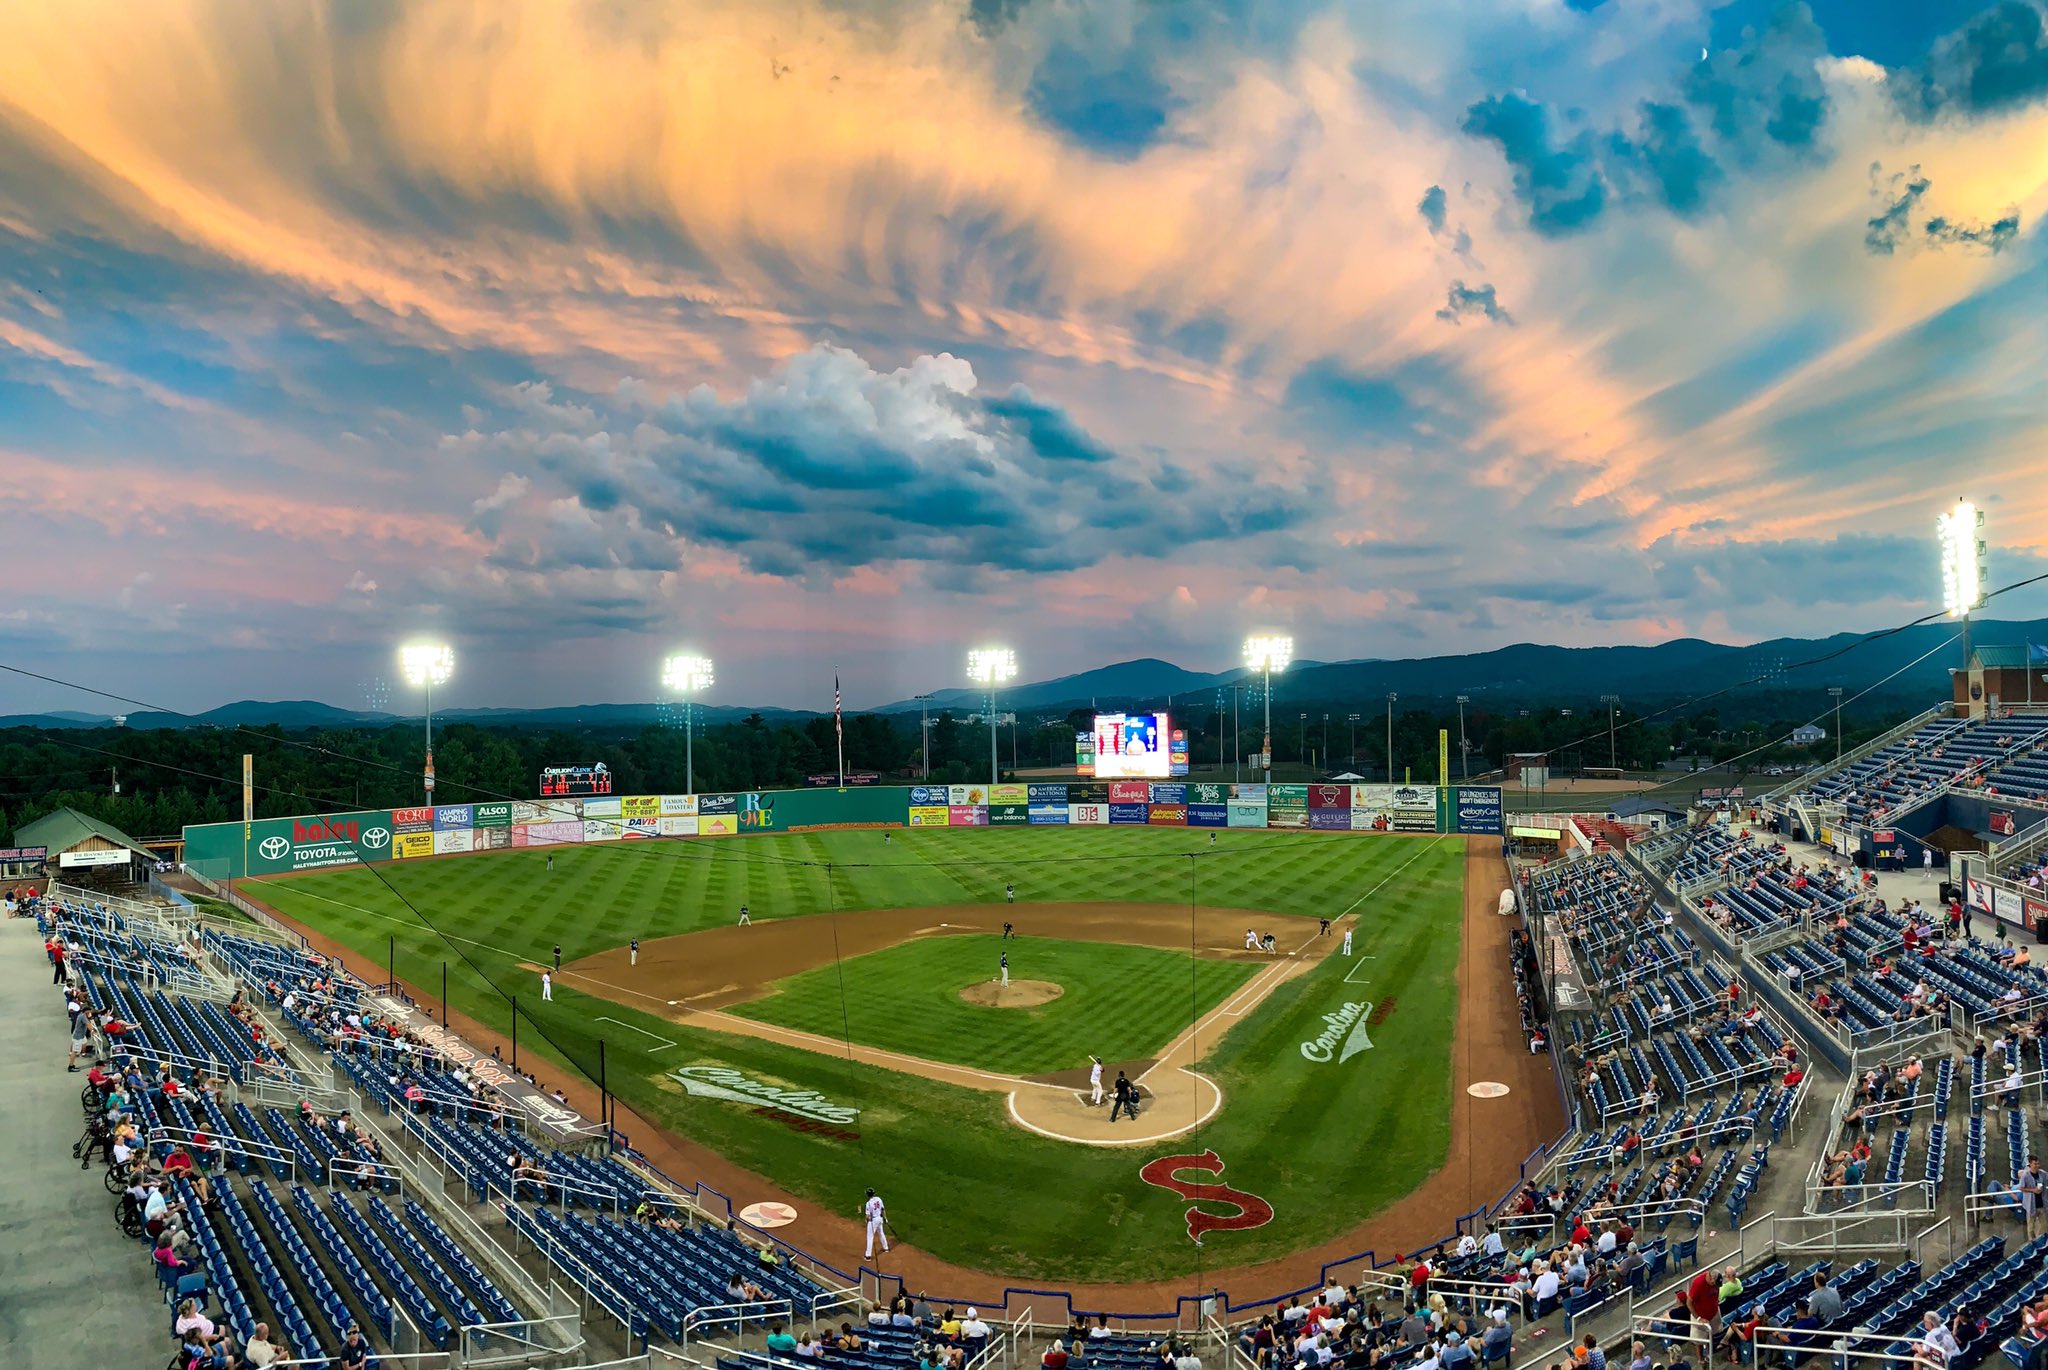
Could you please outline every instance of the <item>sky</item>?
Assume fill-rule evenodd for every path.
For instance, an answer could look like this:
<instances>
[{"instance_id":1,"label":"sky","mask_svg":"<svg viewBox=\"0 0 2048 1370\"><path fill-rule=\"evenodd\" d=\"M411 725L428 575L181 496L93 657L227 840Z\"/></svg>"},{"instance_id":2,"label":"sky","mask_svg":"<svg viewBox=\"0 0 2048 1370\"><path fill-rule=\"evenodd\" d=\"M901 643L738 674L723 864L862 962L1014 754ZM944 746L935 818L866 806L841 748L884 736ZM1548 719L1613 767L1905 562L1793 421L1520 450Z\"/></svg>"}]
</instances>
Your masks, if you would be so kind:
<instances>
[{"instance_id":1,"label":"sky","mask_svg":"<svg viewBox=\"0 0 2048 1370\"><path fill-rule=\"evenodd\" d=\"M1145 655L1221 670L1249 630L1290 631L1305 658L1411 657L1536 642L1742 641L1888 626L1935 608L1934 514L1960 494L1984 507L1994 586L2048 570L2048 19L2034 0L1372 0L993 0L797 2L50 0L0 10L0 662L180 710L253 696L359 704L408 636L445 637L459 662L438 703L511 706L654 698L662 656L685 646L716 659L715 701L827 708L835 671L853 708L962 683L967 646L1012 645L1029 680ZM0 709L113 707L76 689L0 677ZM2040 586L1996 602L2007 619L2048 613Z\"/></svg>"}]
</instances>

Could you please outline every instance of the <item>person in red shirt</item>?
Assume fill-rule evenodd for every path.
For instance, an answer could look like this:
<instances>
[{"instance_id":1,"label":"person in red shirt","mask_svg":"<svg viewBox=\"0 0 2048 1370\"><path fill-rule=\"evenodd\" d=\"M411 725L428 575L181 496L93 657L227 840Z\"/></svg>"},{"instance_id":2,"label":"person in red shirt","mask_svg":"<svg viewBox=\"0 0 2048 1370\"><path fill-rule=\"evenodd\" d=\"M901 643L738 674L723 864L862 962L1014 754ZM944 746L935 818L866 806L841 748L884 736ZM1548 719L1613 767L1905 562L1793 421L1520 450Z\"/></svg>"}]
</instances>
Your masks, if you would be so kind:
<instances>
[{"instance_id":1,"label":"person in red shirt","mask_svg":"<svg viewBox=\"0 0 2048 1370\"><path fill-rule=\"evenodd\" d=\"M1720 1313L1719 1296L1719 1272L1710 1268L1701 1268L1687 1288L1686 1303L1695 1320L1705 1325L1710 1339L1718 1334Z\"/></svg>"},{"instance_id":2,"label":"person in red shirt","mask_svg":"<svg viewBox=\"0 0 2048 1370\"><path fill-rule=\"evenodd\" d=\"M1425 1257L1418 1257L1409 1275L1411 1290L1418 1303L1426 1296L1427 1288L1432 1272Z\"/></svg>"},{"instance_id":3,"label":"person in red shirt","mask_svg":"<svg viewBox=\"0 0 2048 1370\"><path fill-rule=\"evenodd\" d=\"M1741 994L1741 986L1739 980L1731 980L1728 987L1728 995L1731 1006L1738 1002Z\"/></svg>"}]
</instances>

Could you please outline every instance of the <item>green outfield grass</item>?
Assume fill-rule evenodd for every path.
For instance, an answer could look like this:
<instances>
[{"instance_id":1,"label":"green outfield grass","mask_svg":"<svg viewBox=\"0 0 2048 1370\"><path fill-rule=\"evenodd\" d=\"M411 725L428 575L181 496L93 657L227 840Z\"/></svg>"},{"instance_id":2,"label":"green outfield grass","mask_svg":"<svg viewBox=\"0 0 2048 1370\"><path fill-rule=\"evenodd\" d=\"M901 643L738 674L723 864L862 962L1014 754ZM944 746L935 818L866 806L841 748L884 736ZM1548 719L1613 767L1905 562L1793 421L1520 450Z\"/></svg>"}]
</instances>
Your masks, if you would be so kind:
<instances>
[{"instance_id":1,"label":"green outfield grass","mask_svg":"<svg viewBox=\"0 0 2048 1370\"><path fill-rule=\"evenodd\" d=\"M1188 952L1094 942L964 935L920 939L773 982L771 994L726 1010L749 1018L912 1055L1009 1074L1033 1074L1080 1067L1091 1053L1111 1062L1152 1057L1192 1021L1224 1000L1258 968L1251 963L1191 957ZM994 979L1002 952L1009 953L1012 979L1038 979L1060 984L1063 996L1033 1009L999 1008L963 1002L961 989Z\"/></svg>"},{"instance_id":2,"label":"green outfield grass","mask_svg":"<svg viewBox=\"0 0 2048 1370\"><path fill-rule=\"evenodd\" d=\"M875 832L559 848L552 876L540 852L512 852L391 866L330 872L250 884L249 892L353 948L351 967L377 980L393 938L399 976L431 989L448 962L452 1004L479 1021L507 1030L506 994L519 996L521 1059L548 1084L566 1060L593 1077L601 1038L611 1086L628 1106L766 1176L804 1200L851 1214L866 1185L883 1189L902 1234L942 1259L1027 1280L1116 1281L1187 1275L1194 1267L1180 1197L1140 1181L1137 1168L1154 1155L1214 1147L1227 1163L1226 1181L1269 1199L1277 1216L1268 1228L1209 1234L1201 1258L1211 1265L1266 1260L1335 1237L1414 1188L1446 1155L1463 853L1457 841L1227 831L1211 856L1205 833L1180 830L1039 831L899 832L886 849ZM561 985L548 1005L520 961L543 962L557 940L569 959L626 942L729 922L743 900L758 918L862 907L998 902L1009 879L1022 899L1186 901L1300 915L1354 913L1360 961L1331 960L1286 984L1203 1053L1228 1100L1220 1115L1196 1132L1142 1152L1088 1148L1035 1136L1009 1123L1003 1094L967 1090L772 1043L688 1027ZM686 1065L717 1065L859 1109L858 1142L798 1133L741 1105L685 1094L670 1073ZM1344 1003L1391 1000L1398 1008L1370 1030L1373 1047L1343 1062L1310 1062L1299 1050ZM1181 1023L1186 1021L1188 958L1180 959ZM832 860L832 873L793 864L797 860Z\"/></svg>"}]
</instances>

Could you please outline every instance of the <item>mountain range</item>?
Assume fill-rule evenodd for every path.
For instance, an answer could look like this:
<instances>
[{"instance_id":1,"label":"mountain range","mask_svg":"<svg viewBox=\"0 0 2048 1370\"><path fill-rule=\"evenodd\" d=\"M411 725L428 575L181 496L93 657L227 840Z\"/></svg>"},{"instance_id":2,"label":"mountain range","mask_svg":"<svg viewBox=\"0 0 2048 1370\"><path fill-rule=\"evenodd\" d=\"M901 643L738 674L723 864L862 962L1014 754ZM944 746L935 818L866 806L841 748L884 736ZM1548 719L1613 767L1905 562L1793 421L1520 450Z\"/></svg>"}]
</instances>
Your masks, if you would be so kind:
<instances>
[{"instance_id":1,"label":"mountain range","mask_svg":"<svg viewBox=\"0 0 2048 1370\"><path fill-rule=\"evenodd\" d=\"M1284 707L1377 711L1389 692L1416 707L1467 696L1476 708L1597 707L1602 695L1617 695L1632 710L1736 690L1824 696L1830 685L1864 693L1866 707L1946 697L1950 670L1963 664L1955 624L1930 622L1883 635L1839 634L1819 639L1783 638L1741 647L1685 637L1653 646L1570 648L1523 643L1481 653L1398 660L1299 661L1275 678L1274 694ZM1206 712L1229 700L1232 687L1257 687L1257 675L1242 667L1202 673L1157 658L1141 658L1058 678L1005 687L997 707L1059 713L1082 708L1174 708ZM278 725L289 729L386 726L406 721L404 715L338 708L318 701L242 700L196 715L139 712L124 716L128 728ZM631 727L664 718L664 706L651 703L592 703L534 709L437 709L436 719L524 727ZM859 712L900 714L927 708L978 711L981 691L951 687ZM1980 621L1974 625L1974 641L1983 645L2048 641L2048 619L2029 622ZM0 717L0 727L105 728L111 717L66 711ZM815 711L700 704L698 718L716 724L758 713L776 720L813 718ZM2039 682L2041 702L2048 703L2048 670Z\"/></svg>"}]
</instances>

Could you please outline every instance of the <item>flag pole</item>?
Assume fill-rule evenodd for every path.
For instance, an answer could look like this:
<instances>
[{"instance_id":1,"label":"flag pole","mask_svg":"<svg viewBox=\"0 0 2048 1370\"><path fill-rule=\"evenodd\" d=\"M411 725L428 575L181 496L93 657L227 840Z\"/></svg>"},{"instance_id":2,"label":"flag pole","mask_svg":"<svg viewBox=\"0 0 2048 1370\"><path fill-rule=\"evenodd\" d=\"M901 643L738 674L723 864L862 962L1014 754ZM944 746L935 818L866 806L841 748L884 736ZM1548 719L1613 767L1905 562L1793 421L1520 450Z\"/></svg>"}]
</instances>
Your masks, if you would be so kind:
<instances>
[{"instance_id":1,"label":"flag pole","mask_svg":"<svg viewBox=\"0 0 2048 1370\"><path fill-rule=\"evenodd\" d=\"M843 791L845 787L845 778L842 709L840 680L835 668L835 697L834 701L835 731L837 754L838 788Z\"/></svg>"}]
</instances>

